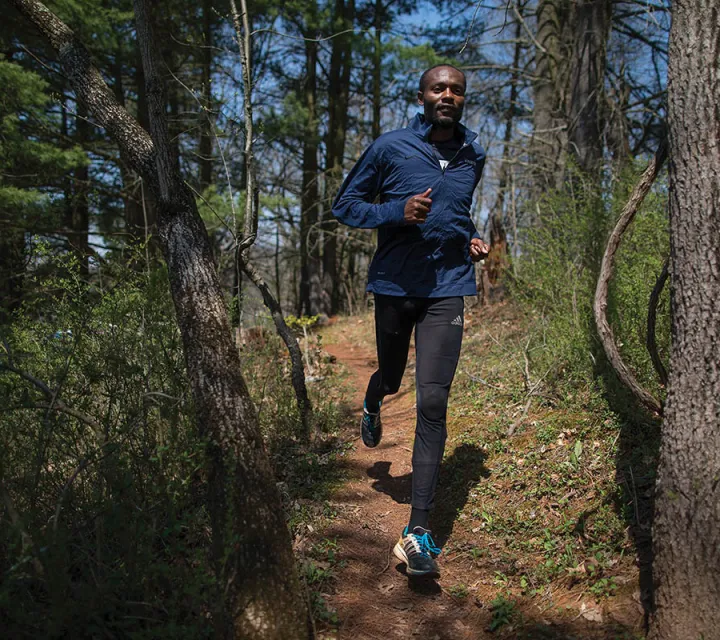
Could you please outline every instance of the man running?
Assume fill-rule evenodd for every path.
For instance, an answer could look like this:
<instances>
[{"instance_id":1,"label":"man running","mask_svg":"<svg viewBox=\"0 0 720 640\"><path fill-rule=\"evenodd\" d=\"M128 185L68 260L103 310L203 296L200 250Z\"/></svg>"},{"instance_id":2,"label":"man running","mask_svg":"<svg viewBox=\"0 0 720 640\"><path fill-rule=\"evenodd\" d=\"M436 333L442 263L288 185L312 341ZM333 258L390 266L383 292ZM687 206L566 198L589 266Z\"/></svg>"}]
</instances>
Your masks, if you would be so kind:
<instances>
[{"instance_id":1,"label":"man running","mask_svg":"<svg viewBox=\"0 0 720 640\"><path fill-rule=\"evenodd\" d=\"M374 294L378 370L371 376L366 392L361 429L362 440L367 447L376 447L382 438L381 407L384 397L397 392L406 366L411 335L415 328L417 421L412 460L412 499L410 520L393 552L406 563L408 576L440 576L435 559L439 552L428 529L447 432L446 417L449 392L458 362L463 334L464 296L477 294L472 262L484 258L490 249L479 237L470 215L473 193L481 177L486 155L472 132L460 124L465 101L466 81L464 73L451 65L439 65L426 70L420 80L417 98L423 109L406 128L383 134L369 146L347 177L331 209L338 221L357 228L378 228L378 247L369 269L368 290Z\"/></svg>"}]
</instances>

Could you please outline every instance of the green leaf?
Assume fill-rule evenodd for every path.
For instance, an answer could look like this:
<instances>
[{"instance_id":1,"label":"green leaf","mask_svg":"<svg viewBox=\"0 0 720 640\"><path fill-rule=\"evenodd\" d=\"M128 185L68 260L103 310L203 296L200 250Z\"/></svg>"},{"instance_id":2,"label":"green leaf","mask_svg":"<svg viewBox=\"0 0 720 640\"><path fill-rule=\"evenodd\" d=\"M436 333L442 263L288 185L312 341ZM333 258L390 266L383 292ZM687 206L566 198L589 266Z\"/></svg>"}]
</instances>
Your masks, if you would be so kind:
<instances>
[{"instance_id":1,"label":"green leaf","mask_svg":"<svg viewBox=\"0 0 720 640\"><path fill-rule=\"evenodd\" d=\"M581 441L579 440L575 442L574 453L575 457L578 461L581 456L583 450L583 446Z\"/></svg>"}]
</instances>

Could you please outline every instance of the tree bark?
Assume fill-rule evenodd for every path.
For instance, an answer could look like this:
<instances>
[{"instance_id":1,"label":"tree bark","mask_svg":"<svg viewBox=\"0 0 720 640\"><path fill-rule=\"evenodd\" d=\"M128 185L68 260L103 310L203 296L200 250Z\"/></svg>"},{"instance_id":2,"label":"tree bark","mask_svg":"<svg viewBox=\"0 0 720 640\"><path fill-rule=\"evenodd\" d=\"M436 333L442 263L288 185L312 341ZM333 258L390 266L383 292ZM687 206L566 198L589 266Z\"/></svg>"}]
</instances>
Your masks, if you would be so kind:
<instances>
[{"instance_id":1,"label":"tree bark","mask_svg":"<svg viewBox=\"0 0 720 640\"><path fill-rule=\"evenodd\" d=\"M671 289L672 338L671 363L665 418L662 428L653 535L655 558L653 567L656 609L651 619L650 640L717 638L720 627L720 414L720 108L720 12L716 0L678 0L673 3L668 76L668 115L671 163L670 170Z\"/></svg>"},{"instance_id":2,"label":"tree bark","mask_svg":"<svg viewBox=\"0 0 720 640\"><path fill-rule=\"evenodd\" d=\"M157 200L159 236L168 267L172 297L182 338L200 436L207 438L210 463L209 506L212 522L215 566L221 603L216 617L218 636L256 639L282 639L309 638L306 607L297 579L290 542L270 464L265 453L255 411L241 373L238 353L233 343L219 280L213 262L209 239L191 192L179 172L177 158L173 156L165 115L165 98L146 1L135 0L138 38L141 47L147 85L152 137L121 107L71 30L43 5L35 0L13 0L13 4L50 42L77 95L119 146L124 157L152 188Z\"/></svg>"},{"instance_id":3,"label":"tree bark","mask_svg":"<svg viewBox=\"0 0 720 640\"><path fill-rule=\"evenodd\" d=\"M139 178L122 159L118 164L123 185L122 194L124 209L125 228L130 242L138 240L144 236L144 230L143 226L145 216L143 214L142 190ZM119 104L125 108L125 93L123 75L122 49L118 48L113 65L113 92Z\"/></svg>"}]
</instances>

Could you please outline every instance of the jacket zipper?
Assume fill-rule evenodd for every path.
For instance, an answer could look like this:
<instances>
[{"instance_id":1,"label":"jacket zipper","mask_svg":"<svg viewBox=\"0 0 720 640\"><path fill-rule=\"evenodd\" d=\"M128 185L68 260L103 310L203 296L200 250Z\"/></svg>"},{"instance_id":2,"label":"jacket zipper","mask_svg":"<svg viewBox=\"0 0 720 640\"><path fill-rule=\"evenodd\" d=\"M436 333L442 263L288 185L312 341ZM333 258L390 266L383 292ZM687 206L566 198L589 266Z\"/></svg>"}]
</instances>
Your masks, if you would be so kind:
<instances>
[{"instance_id":1,"label":"jacket zipper","mask_svg":"<svg viewBox=\"0 0 720 640\"><path fill-rule=\"evenodd\" d=\"M444 169L442 166L439 159L434 151L432 153L433 160L437 162L437 166L441 169L441 173L444 178L444 176L446 171L450 166L462 152L466 148L470 146L468 143L463 143L463 145L457 150L455 154L448 162ZM406 158L412 156L406 156Z\"/></svg>"},{"instance_id":2,"label":"jacket zipper","mask_svg":"<svg viewBox=\"0 0 720 640\"><path fill-rule=\"evenodd\" d=\"M469 146L467 143L463 143L463 144L460 148L447 164L444 169L441 166L441 170L442 172L444 176L445 172L460 154L465 148Z\"/></svg>"}]
</instances>

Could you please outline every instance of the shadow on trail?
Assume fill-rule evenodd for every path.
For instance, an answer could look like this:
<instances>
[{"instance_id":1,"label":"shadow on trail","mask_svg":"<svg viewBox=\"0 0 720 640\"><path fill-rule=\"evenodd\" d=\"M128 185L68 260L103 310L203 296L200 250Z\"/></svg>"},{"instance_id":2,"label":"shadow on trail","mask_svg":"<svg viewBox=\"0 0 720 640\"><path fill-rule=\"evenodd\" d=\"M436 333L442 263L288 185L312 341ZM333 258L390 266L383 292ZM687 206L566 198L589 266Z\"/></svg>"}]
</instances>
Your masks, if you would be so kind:
<instances>
[{"instance_id":1,"label":"shadow on trail","mask_svg":"<svg viewBox=\"0 0 720 640\"><path fill-rule=\"evenodd\" d=\"M611 410L617 415L620 427L616 458L616 479L618 490L614 497L614 508L626 523L634 543L638 561L640 596L645 615L646 626L653 609L653 576L652 572L653 554L651 536L654 512L654 495L660 443L660 421L652 418L641 409L634 397L618 379L604 357L599 357L595 375L603 382L605 398Z\"/></svg>"},{"instance_id":2,"label":"shadow on trail","mask_svg":"<svg viewBox=\"0 0 720 640\"><path fill-rule=\"evenodd\" d=\"M486 453L480 448L471 444L462 444L455 448L452 453L444 458L440 470L438 486L435 502L435 507L431 513L430 524L434 540L441 547L446 543L452 531L455 521L467 502L470 490L483 478L488 478L491 474L485 465ZM390 474L391 461L379 461L367 470L367 475L375 480L372 488L391 497L398 504L411 504L412 473L394 476Z\"/></svg>"}]
</instances>

